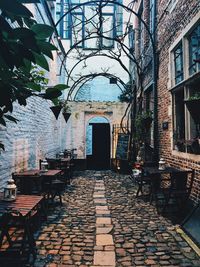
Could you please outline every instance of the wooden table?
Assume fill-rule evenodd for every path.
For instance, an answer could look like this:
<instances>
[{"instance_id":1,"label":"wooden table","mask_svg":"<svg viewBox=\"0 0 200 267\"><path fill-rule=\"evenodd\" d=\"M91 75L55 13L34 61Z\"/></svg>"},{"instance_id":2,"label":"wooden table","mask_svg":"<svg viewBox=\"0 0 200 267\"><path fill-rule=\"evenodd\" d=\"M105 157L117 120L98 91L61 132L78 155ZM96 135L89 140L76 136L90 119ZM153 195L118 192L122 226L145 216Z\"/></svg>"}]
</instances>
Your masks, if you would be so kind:
<instances>
[{"instance_id":1,"label":"wooden table","mask_svg":"<svg viewBox=\"0 0 200 267\"><path fill-rule=\"evenodd\" d=\"M179 190L183 190L182 191L187 187L188 178L188 174L192 173L192 177L194 174L193 170L189 169L182 169L169 166L168 166L163 170L161 170L157 167L144 167L143 170L144 175L145 175L150 178L151 182L151 192L150 201L151 203L154 198L157 202L157 196L159 192L162 187L162 183L167 186L168 184L168 187L162 189L161 191L166 194L164 199L165 203L163 207L163 211L164 211L168 204L172 194L173 193ZM167 175L167 173L171 177L167 178L163 178L162 175ZM194 177L190 178L193 179Z\"/></svg>"},{"instance_id":2,"label":"wooden table","mask_svg":"<svg viewBox=\"0 0 200 267\"><path fill-rule=\"evenodd\" d=\"M39 193L43 192L42 191L42 184L45 179L47 179L51 182L53 180L57 179L60 174L63 171L61 170L49 170L46 172L41 172L41 170L36 169L34 170L29 170L13 174L13 177L16 183L19 187L20 189L20 193L25 194L30 194L34 192L34 190Z\"/></svg>"},{"instance_id":3,"label":"wooden table","mask_svg":"<svg viewBox=\"0 0 200 267\"><path fill-rule=\"evenodd\" d=\"M3 200L2 194L0 194L0 226L1 230L0 239L0 246L1 248L4 237L7 237L7 241L11 247L13 243L9 234L10 228L22 229L23 231L22 245L20 251L23 255L23 253L27 243L29 247L29 251L35 258L36 254L36 245L33 234L33 227L31 223L32 215L38 213L43 206L44 199L42 196L28 195L17 195L16 201L8 202Z\"/></svg>"}]
</instances>

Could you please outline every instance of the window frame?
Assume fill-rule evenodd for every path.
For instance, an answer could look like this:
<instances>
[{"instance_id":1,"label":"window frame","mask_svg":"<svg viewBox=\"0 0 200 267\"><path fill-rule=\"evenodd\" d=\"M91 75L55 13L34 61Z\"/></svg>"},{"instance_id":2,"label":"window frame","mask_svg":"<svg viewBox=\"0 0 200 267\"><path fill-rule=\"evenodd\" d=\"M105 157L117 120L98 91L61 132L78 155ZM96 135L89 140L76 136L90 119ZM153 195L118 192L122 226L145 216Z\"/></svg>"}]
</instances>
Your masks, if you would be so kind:
<instances>
[{"instance_id":1,"label":"window frame","mask_svg":"<svg viewBox=\"0 0 200 267\"><path fill-rule=\"evenodd\" d=\"M200 27L199 13L183 31L181 34L171 46L169 50L169 58L170 58L169 62L170 66L169 70L169 77L170 79L169 88L172 94L172 134L171 138L172 142L172 147L171 147L173 155L178 155L183 152L184 157L200 158L200 153L198 152L195 153L191 148L192 140L200 140L198 133L191 115L186 105L185 99L186 100L193 94L200 91L196 83L200 83L200 68L198 68L196 72L191 75L189 72L190 61L189 46L189 37L196 28ZM176 90L180 90L178 89L183 88L184 92L184 96L183 100L184 106L184 123L185 121L184 130L184 139L185 151L177 151L177 147L175 147L175 140L174 135L176 128L176 119L177 121L175 110L175 100ZM183 72L184 77L183 80L178 83L175 82L176 77L175 72L174 56L174 52L182 42L183 50Z\"/></svg>"}]
</instances>

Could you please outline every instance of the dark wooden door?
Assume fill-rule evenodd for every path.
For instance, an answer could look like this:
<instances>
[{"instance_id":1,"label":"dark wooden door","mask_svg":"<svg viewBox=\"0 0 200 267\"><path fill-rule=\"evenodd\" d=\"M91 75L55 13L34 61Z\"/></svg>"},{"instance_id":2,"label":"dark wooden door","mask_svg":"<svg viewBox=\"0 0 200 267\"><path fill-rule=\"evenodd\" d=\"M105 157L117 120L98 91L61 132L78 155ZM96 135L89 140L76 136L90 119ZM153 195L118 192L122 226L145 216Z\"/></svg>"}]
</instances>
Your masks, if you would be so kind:
<instances>
[{"instance_id":1,"label":"dark wooden door","mask_svg":"<svg viewBox=\"0 0 200 267\"><path fill-rule=\"evenodd\" d=\"M89 163L89 169L101 170L106 169L110 169L110 125L107 123L96 123L92 124L93 129L92 132L92 154L88 163Z\"/></svg>"}]
</instances>

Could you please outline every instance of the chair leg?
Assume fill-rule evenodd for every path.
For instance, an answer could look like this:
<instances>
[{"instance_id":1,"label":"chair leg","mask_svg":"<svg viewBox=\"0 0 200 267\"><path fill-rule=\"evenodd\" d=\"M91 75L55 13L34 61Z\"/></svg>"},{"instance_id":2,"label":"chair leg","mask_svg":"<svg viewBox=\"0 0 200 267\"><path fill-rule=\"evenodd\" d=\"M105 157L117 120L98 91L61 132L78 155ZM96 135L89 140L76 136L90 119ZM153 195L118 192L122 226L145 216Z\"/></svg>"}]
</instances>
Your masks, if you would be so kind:
<instances>
[{"instance_id":1,"label":"chair leg","mask_svg":"<svg viewBox=\"0 0 200 267\"><path fill-rule=\"evenodd\" d=\"M138 198L140 191L142 195L143 193L142 188L142 184L138 184L138 189L136 194L136 198L137 196Z\"/></svg>"}]
</instances>

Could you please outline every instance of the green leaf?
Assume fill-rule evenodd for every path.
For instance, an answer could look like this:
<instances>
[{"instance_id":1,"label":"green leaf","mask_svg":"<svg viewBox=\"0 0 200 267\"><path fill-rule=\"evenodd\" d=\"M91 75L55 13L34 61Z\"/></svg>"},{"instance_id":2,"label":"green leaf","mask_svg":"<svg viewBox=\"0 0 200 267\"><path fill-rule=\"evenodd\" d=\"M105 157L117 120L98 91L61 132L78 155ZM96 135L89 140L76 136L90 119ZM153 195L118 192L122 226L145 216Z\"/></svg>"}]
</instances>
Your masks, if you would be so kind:
<instances>
[{"instance_id":1,"label":"green leaf","mask_svg":"<svg viewBox=\"0 0 200 267\"><path fill-rule=\"evenodd\" d=\"M41 90L41 86L39 84L33 83L27 83L27 87L33 90L40 92Z\"/></svg>"},{"instance_id":2,"label":"green leaf","mask_svg":"<svg viewBox=\"0 0 200 267\"><path fill-rule=\"evenodd\" d=\"M3 17L3 16L0 15L0 20L1 30L4 31L8 32L12 31L12 29L10 25Z\"/></svg>"},{"instance_id":3,"label":"green leaf","mask_svg":"<svg viewBox=\"0 0 200 267\"><path fill-rule=\"evenodd\" d=\"M3 144L1 142L0 144L0 149L5 150L5 148Z\"/></svg>"},{"instance_id":4,"label":"green leaf","mask_svg":"<svg viewBox=\"0 0 200 267\"><path fill-rule=\"evenodd\" d=\"M33 17L32 13L23 5L17 1L11 1L13 2L6 0L1 0L0 3L0 9L4 11L8 12L12 14L14 14L18 16L27 17Z\"/></svg>"},{"instance_id":5,"label":"green leaf","mask_svg":"<svg viewBox=\"0 0 200 267\"><path fill-rule=\"evenodd\" d=\"M34 53L35 61L36 59L36 64L37 64L41 67L48 71L49 71L49 66L47 61L44 55L40 54L42 55L40 55L36 53Z\"/></svg>"},{"instance_id":6,"label":"green leaf","mask_svg":"<svg viewBox=\"0 0 200 267\"><path fill-rule=\"evenodd\" d=\"M55 99L51 99L51 100L56 107L59 103L59 99L57 98L53 98Z\"/></svg>"},{"instance_id":7,"label":"green leaf","mask_svg":"<svg viewBox=\"0 0 200 267\"><path fill-rule=\"evenodd\" d=\"M6 122L5 121L1 116L0 120L0 124L3 124L1 125L6 126Z\"/></svg>"},{"instance_id":8,"label":"green leaf","mask_svg":"<svg viewBox=\"0 0 200 267\"><path fill-rule=\"evenodd\" d=\"M50 58L53 59L53 56L51 51L56 50L58 50L55 46L50 43L46 42L40 40L40 41L37 42L38 46L40 49L42 53L43 53Z\"/></svg>"},{"instance_id":9,"label":"green leaf","mask_svg":"<svg viewBox=\"0 0 200 267\"><path fill-rule=\"evenodd\" d=\"M68 88L69 88L69 86L65 84L59 84L53 87L53 88L57 90L64 90Z\"/></svg>"},{"instance_id":10,"label":"green leaf","mask_svg":"<svg viewBox=\"0 0 200 267\"><path fill-rule=\"evenodd\" d=\"M30 30L27 28L16 28L14 29L13 29L12 33L14 37L14 38L19 39L29 38L33 38L35 37L35 33L31 30Z\"/></svg>"},{"instance_id":11,"label":"green leaf","mask_svg":"<svg viewBox=\"0 0 200 267\"><path fill-rule=\"evenodd\" d=\"M5 118L13 122L17 123L18 119L17 119L10 115L4 115Z\"/></svg>"},{"instance_id":12,"label":"green leaf","mask_svg":"<svg viewBox=\"0 0 200 267\"><path fill-rule=\"evenodd\" d=\"M43 98L47 99L51 99L49 100L54 99L62 95L62 92L60 91L48 91L47 93L47 90L44 96L43 94Z\"/></svg>"},{"instance_id":13,"label":"green leaf","mask_svg":"<svg viewBox=\"0 0 200 267\"><path fill-rule=\"evenodd\" d=\"M54 31L54 28L48 25L42 24L36 24L32 26L31 29L32 31L36 33L36 38L41 39L45 39L51 36Z\"/></svg>"}]
</instances>

